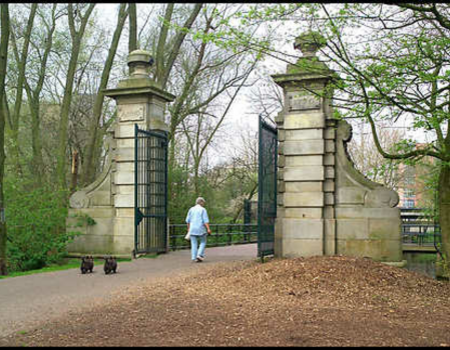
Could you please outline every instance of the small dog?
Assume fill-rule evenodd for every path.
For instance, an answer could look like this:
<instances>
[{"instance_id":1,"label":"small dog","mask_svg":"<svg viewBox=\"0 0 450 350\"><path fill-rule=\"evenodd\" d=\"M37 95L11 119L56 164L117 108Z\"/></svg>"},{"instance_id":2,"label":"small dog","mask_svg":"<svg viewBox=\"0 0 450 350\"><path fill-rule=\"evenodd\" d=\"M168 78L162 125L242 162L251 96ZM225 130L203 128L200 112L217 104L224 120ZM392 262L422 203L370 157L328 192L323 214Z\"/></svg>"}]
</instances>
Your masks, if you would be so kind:
<instances>
[{"instance_id":1,"label":"small dog","mask_svg":"<svg viewBox=\"0 0 450 350\"><path fill-rule=\"evenodd\" d=\"M81 258L81 265L80 270L81 268L81 273L84 274L89 271L90 272L92 273L94 266L94 261L92 256L84 256L82 257Z\"/></svg>"},{"instance_id":2,"label":"small dog","mask_svg":"<svg viewBox=\"0 0 450 350\"><path fill-rule=\"evenodd\" d=\"M112 272L116 273L117 267L117 262L115 257L111 256L107 256L103 258L105 259L104 270L105 274L108 274Z\"/></svg>"}]
</instances>

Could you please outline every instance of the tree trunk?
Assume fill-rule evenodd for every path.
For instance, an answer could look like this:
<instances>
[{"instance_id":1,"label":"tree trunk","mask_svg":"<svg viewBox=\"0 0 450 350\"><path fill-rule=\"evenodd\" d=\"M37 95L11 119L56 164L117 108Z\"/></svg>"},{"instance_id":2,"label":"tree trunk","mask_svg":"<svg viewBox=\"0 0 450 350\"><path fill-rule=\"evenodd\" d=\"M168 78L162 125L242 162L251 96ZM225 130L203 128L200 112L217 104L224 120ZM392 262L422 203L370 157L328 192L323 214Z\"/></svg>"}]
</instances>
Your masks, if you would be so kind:
<instances>
[{"instance_id":1,"label":"tree trunk","mask_svg":"<svg viewBox=\"0 0 450 350\"><path fill-rule=\"evenodd\" d=\"M128 12L126 9L126 4L121 4L117 24L109 50L105 65L102 73L101 80L98 90L93 109L93 121L92 130L87 148L86 157L83 168L83 184L87 185L95 180L96 166L94 159L96 154L98 153L96 147L99 142L97 142L99 131L99 124L102 113L104 100L104 96L102 92L107 86L114 59Z\"/></svg>"},{"instance_id":2,"label":"tree trunk","mask_svg":"<svg viewBox=\"0 0 450 350\"><path fill-rule=\"evenodd\" d=\"M80 30L78 32L75 27L74 12L72 4L70 2L68 5L69 24L72 40L72 48L68 68L63 100L61 108L59 129L58 131L57 170L57 179L60 190L65 191L67 188L66 178L67 174L67 150L68 130L70 107L71 105L74 81L81 43L86 25L92 11L95 5L91 3L85 14L81 18ZM63 204L67 202L67 197L64 195L62 199Z\"/></svg>"},{"instance_id":3,"label":"tree trunk","mask_svg":"<svg viewBox=\"0 0 450 350\"><path fill-rule=\"evenodd\" d=\"M78 173L78 151L74 150L72 154L72 161L71 176L72 174L71 180L70 193L73 193L75 190L77 185Z\"/></svg>"},{"instance_id":4,"label":"tree trunk","mask_svg":"<svg viewBox=\"0 0 450 350\"><path fill-rule=\"evenodd\" d=\"M183 26L186 31L179 31L176 36L169 56L167 62L164 66L166 70L163 72L163 76L160 81L162 88L165 89L169 79L170 73L174 65L176 59L180 51L181 46L184 41L188 31L192 26L194 22L198 16L203 5L202 3L196 3L194 8L190 15L187 19Z\"/></svg>"},{"instance_id":5,"label":"tree trunk","mask_svg":"<svg viewBox=\"0 0 450 350\"><path fill-rule=\"evenodd\" d=\"M30 101L30 109L32 120L31 137L32 135L32 152L33 156L31 164L32 168L32 173L35 174L35 182L39 185L44 182L42 178L44 174L44 163L42 155L42 142L40 128L40 110L39 101L35 102L36 101Z\"/></svg>"},{"instance_id":6,"label":"tree trunk","mask_svg":"<svg viewBox=\"0 0 450 350\"><path fill-rule=\"evenodd\" d=\"M53 43L53 34L56 28L56 22L57 18L56 14L57 4L54 4L52 10L52 21L50 25L46 26L48 31L45 41L45 47L40 64L40 68L37 76L33 76L33 78L38 80L34 89L29 85L27 79L25 79L25 87L27 94L30 107L31 121L31 131L32 153L33 157L31 163L31 172L35 175L34 177L35 181L38 186L45 182L43 178L44 174L44 163L42 153L42 139L40 127L40 107L41 101L40 97L46 75L47 63Z\"/></svg>"},{"instance_id":7,"label":"tree trunk","mask_svg":"<svg viewBox=\"0 0 450 350\"><path fill-rule=\"evenodd\" d=\"M7 234L7 230L6 223L4 219L4 198L3 181L5 156L4 147L4 136L5 118L3 102L4 104L5 80L7 65L7 60L9 37L9 14L8 3L3 3L0 5L1 13L1 30L0 53L0 275L7 275L7 258L6 254Z\"/></svg>"},{"instance_id":8,"label":"tree trunk","mask_svg":"<svg viewBox=\"0 0 450 350\"><path fill-rule=\"evenodd\" d=\"M183 26L184 30L178 31L173 40L173 43L170 48L170 52L166 61L165 59L167 38L168 38L170 24L174 10L174 3L168 3L166 9L164 20L159 37L157 45L157 49L155 61L156 68L155 77L156 82L160 84L161 88L165 89L169 79L170 73L179 54L181 46L184 41L188 31L192 26L199 14L203 5L202 3L195 4L194 8L189 16ZM210 22L209 20L208 25L209 27Z\"/></svg>"},{"instance_id":9,"label":"tree trunk","mask_svg":"<svg viewBox=\"0 0 450 350\"><path fill-rule=\"evenodd\" d=\"M60 120L58 134L58 143L57 166L57 174L59 189L64 191L67 187L66 180L66 170L67 160L66 162L67 155L66 153L67 149L68 133L69 115L72 98L72 92L79 51L80 44L77 39L73 44L71 56L66 80L66 84L61 109Z\"/></svg>"},{"instance_id":10,"label":"tree trunk","mask_svg":"<svg viewBox=\"0 0 450 350\"><path fill-rule=\"evenodd\" d=\"M200 196L203 194L200 194L199 173L199 169L200 163L198 158L196 157L195 156L194 163L194 189L196 196Z\"/></svg>"},{"instance_id":11,"label":"tree trunk","mask_svg":"<svg viewBox=\"0 0 450 350\"><path fill-rule=\"evenodd\" d=\"M439 215L439 220L442 238L442 252L444 256L447 267L447 271L450 271L450 204L450 166L444 163L442 165L439 177L438 193Z\"/></svg>"},{"instance_id":12,"label":"tree trunk","mask_svg":"<svg viewBox=\"0 0 450 350\"><path fill-rule=\"evenodd\" d=\"M171 21L174 8L174 3L167 3L166 9L163 23L161 29L157 45L157 50L155 60L155 66L156 64L155 73L155 79L162 87L165 85L162 81L165 73L165 69L164 54L166 42L169 30L169 24Z\"/></svg>"},{"instance_id":13,"label":"tree trunk","mask_svg":"<svg viewBox=\"0 0 450 350\"><path fill-rule=\"evenodd\" d=\"M137 40L137 16L136 3L129 3L128 11L129 13L129 53L133 51L138 49Z\"/></svg>"},{"instance_id":14,"label":"tree trunk","mask_svg":"<svg viewBox=\"0 0 450 350\"><path fill-rule=\"evenodd\" d=\"M15 43L15 38L13 34L12 38L14 51L16 55L18 75L17 82L17 87L13 112L11 129L12 147L12 161L16 172L20 177L23 174L22 167L20 163L21 157L19 137L19 131L21 112L23 97L23 90L26 78L26 70L29 47L32 29L33 29L34 21L37 9L37 3L32 3L31 9L25 33L24 34L24 41L20 57Z\"/></svg>"},{"instance_id":15,"label":"tree trunk","mask_svg":"<svg viewBox=\"0 0 450 350\"><path fill-rule=\"evenodd\" d=\"M14 125L14 129L11 130L11 153L12 157L11 157L15 173L17 174L18 178L22 178L23 176L22 165L21 167L20 161L21 157L21 153L19 145L19 130Z\"/></svg>"}]
</instances>

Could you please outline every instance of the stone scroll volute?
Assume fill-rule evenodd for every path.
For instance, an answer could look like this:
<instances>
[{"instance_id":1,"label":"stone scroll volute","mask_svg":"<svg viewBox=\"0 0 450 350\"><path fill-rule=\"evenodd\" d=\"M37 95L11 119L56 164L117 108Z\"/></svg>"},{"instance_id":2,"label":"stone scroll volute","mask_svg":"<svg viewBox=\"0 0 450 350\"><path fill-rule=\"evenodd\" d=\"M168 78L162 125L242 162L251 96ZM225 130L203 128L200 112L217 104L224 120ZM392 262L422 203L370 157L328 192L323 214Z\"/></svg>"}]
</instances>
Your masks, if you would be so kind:
<instances>
[{"instance_id":1,"label":"stone scroll volute","mask_svg":"<svg viewBox=\"0 0 450 350\"><path fill-rule=\"evenodd\" d=\"M347 151L347 144L351 141L352 135L352 126L344 120L340 120L337 124L337 161L340 185L342 185L343 191L352 191L360 194L363 201L360 203L369 208L384 208L382 207L393 208L398 204L399 200L398 193L378 183L372 181L367 178L355 168L354 164ZM338 204L352 204L355 202L346 203L346 200L339 200L347 197L341 192L341 198L338 198ZM351 189L351 187L356 187L356 189Z\"/></svg>"}]
</instances>

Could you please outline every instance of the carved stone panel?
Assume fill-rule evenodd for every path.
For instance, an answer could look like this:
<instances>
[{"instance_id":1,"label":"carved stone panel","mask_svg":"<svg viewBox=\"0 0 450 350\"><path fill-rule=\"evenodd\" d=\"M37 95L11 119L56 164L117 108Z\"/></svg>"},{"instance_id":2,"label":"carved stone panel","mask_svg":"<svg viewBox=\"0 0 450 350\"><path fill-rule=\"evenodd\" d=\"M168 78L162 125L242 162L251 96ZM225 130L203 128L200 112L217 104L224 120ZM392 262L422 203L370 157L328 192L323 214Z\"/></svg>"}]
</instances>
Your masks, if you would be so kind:
<instances>
[{"instance_id":1,"label":"carved stone panel","mask_svg":"<svg viewBox=\"0 0 450 350\"><path fill-rule=\"evenodd\" d=\"M321 105L321 101L320 97L312 94L308 94L296 92L291 92L293 93L288 93L288 111L294 111L315 110L320 109Z\"/></svg>"},{"instance_id":2,"label":"carved stone panel","mask_svg":"<svg viewBox=\"0 0 450 350\"><path fill-rule=\"evenodd\" d=\"M121 104L123 105L118 105L118 116L121 121L133 121L144 120L145 112L145 105L141 104Z\"/></svg>"}]
</instances>

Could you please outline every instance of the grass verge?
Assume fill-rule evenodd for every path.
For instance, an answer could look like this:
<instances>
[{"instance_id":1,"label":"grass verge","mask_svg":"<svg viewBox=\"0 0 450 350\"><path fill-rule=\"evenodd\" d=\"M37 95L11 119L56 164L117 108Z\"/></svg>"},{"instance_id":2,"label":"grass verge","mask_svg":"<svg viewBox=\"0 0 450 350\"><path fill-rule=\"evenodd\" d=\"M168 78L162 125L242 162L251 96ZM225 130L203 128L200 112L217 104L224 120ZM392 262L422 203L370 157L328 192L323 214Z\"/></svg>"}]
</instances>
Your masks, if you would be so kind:
<instances>
[{"instance_id":1,"label":"grass verge","mask_svg":"<svg viewBox=\"0 0 450 350\"><path fill-rule=\"evenodd\" d=\"M18 272L12 272L6 276L0 276L0 280L8 278L29 275L40 273L52 272L70 269L76 268L80 268L80 259L73 258L65 261L64 263L59 265L57 264L35 270L24 271ZM104 260L102 259L94 259L94 265L104 265ZM130 262L132 259L121 258L116 260L118 262Z\"/></svg>"}]
</instances>

